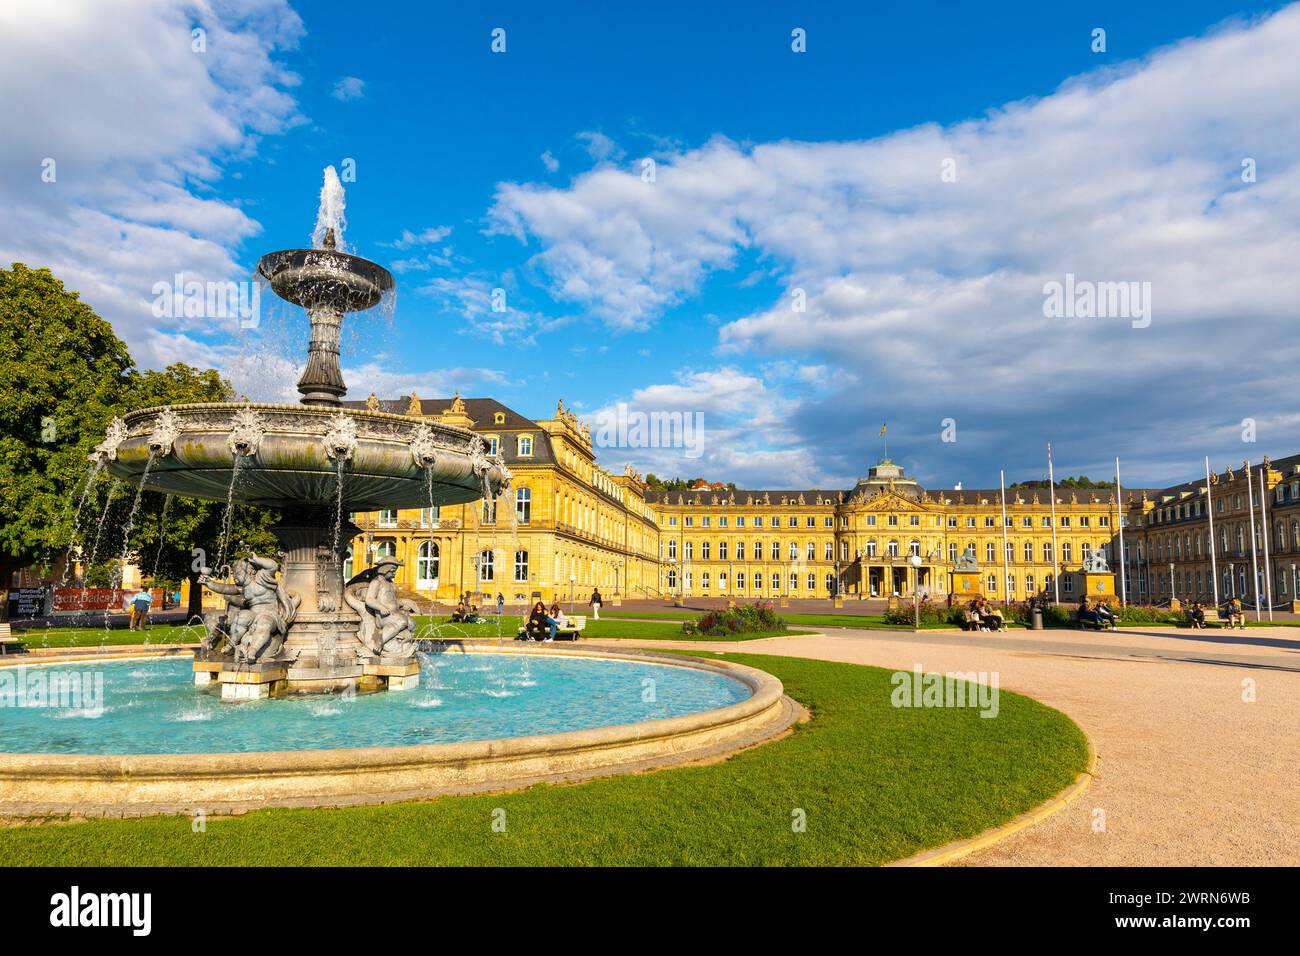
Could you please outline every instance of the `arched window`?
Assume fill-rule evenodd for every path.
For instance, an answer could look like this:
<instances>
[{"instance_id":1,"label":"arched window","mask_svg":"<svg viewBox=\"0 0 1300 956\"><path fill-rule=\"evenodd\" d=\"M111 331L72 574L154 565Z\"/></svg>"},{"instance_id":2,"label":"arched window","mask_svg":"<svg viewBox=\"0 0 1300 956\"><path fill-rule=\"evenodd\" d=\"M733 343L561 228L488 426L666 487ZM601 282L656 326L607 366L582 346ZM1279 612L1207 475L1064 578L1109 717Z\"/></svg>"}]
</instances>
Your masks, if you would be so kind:
<instances>
[{"instance_id":1,"label":"arched window","mask_svg":"<svg viewBox=\"0 0 1300 956\"><path fill-rule=\"evenodd\" d=\"M889 557L899 557L899 545L896 540L890 539L887 544L887 552Z\"/></svg>"},{"instance_id":2,"label":"arched window","mask_svg":"<svg viewBox=\"0 0 1300 956\"><path fill-rule=\"evenodd\" d=\"M515 490L516 517L517 523L529 523L531 519L531 489L524 487Z\"/></svg>"},{"instance_id":3,"label":"arched window","mask_svg":"<svg viewBox=\"0 0 1300 956\"><path fill-rule=\"evenodd\" d=\"M395 556L395 543L391 540L382 540L377 542L374 548L374 556L376 560L382 557L391 557Z\"/></svg>"},{"instance_id":4,"label":"arched window","mask_svg":"<svg viewBox=\"0 0 1300 956\"><path fill-rule=\"evenodd\" d=\"M528 552L525 550L517 550L514 555L514 580L517 582L525 582L529 579L528 559Z\"/></svg>"},{"instance_id":5,"label":"arched window","mask_svg":"<svg viewBox=\"0 0 1300 956\"><path fill-rule=\"evenodd\" d=\"M919 557L921 554L921 543L917 539L912 539L909 543L909 555Z\"/></svg>"},{"instance_id":6,"label":"arched window","mask_svg":"<svg viewBox=\"0 0 1300 956\"><path fill-rule=\"evenodd\" d=\"M866 549L866 556L870 558L875 558L877 555L877 543L873 538L867 542Z\"/></svg>"},{"instance_id":7,"label":"arched window","mask_svg":"<svg viewBox=\"0 0 1300 956\"><path fill-rule=\"evenodd\" d=\"M436 588L438 583L440 559L440 550L438 544L432 541L425 541L420 545L417 562L417 588Z\"/></svg>"}]
</instances>

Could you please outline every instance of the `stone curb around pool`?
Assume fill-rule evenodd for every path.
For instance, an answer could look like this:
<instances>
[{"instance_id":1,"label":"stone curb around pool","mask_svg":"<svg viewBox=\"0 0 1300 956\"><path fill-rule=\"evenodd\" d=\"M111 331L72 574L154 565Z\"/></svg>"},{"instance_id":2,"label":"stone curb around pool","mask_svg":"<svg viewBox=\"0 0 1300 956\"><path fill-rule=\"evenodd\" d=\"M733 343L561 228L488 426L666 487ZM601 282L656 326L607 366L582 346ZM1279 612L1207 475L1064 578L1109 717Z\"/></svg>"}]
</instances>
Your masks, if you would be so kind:
<instances>
[{"instance_id":1,"label":"stone curb around pool","mask_svg":"<svg viewBox=\"0 0 1300 956\"><path fill-rule=\"evenodd\" d=\"M1024 813L1005 824L991 828L972 838L958 841L887 864L892 867L937 867L947 865L1002 841L1014 834L1040 822L1064 809L1087 790L1096 775L1098 757L1090 739L1085 736L1088 748L1088 762L1085 770L1078 774L1074 783L1041 805Z\"/></svg>"},{"instance_id":2,"label":"stone curb around pool","mask_svg":"<svg viewBox=\"0 0 1300 956\"><path fill-rule=\"evenodd\" d=\"M640 661L707 671L738 679L752 690L748 699L721 708L665 719L554 734L449 744L253 753L132 755L67 755L0 753L0 816L122 816L203 811L216 816L264 807L313 807L386 803L447 795L513 790L545 782L573 782L604 776L721 759L740 750L784 736L805 712L786 695L779 679L765 672L736 663L629 650L479 646L466 642L464 650Z\"/></svg>"}]
</instances>

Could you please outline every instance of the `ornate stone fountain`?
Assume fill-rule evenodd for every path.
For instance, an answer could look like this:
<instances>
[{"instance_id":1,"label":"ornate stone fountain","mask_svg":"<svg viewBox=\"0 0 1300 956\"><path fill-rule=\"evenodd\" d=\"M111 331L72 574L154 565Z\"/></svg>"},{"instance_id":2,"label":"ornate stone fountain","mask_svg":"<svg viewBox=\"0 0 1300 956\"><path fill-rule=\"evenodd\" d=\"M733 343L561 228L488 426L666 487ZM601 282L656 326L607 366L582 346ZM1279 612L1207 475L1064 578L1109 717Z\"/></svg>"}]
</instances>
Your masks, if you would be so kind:
<instances>
[{"instance_id":1,"label":"ornate stone fountain","mask_svg":"<svg viewBox=\"0 0 1300 956\"><path fill-rule=\"evenodd\" d=\"M278 251L262 257L256 270L280 297L307 310L311 330L306 367L298 383L301 405L238 403L190 404L140 409L115 420L93 455L114 475L156 492L274 507L284 515L275 532L282 553L275 557L251 555L215 571L232 581L204 578L210 589L227 597L227 611L206 614L207 638L195 658L196 684L220 682L223 698L239 699L289 692L329 692L359 687L399 689L419 683L410 606L398 600L393 579L397 564L389 558L345 583L341 575L346 549L359 530L347 519L349 512L459 504L501 495L512 478L500 456L487 455L485 442L470 430L419 418L340 406L346 388L339 364L340 332L344 314L370 308L394 290L393 275L377 264L336 249L336 230L330 227L319 248ZM341 188L332 176L341 212ZM326 170L326 191L330 190L332 169Z\"/></svg>"}]
</instances>

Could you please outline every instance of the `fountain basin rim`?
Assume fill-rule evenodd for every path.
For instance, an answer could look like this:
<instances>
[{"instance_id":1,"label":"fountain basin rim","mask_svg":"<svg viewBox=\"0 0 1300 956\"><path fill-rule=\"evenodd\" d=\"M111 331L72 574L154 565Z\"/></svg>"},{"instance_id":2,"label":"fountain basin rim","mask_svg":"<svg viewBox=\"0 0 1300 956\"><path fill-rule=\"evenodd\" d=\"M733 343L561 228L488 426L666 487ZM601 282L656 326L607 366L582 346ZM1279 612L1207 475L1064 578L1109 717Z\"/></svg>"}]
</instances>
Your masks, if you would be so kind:
<instances>
[{"instance_id":1,"label":"fountain basin rim","mask_svg":"<svg viewBox=\"0 0 1300 956\"><path fill-rule=\"evenodd\" d=\"M746 665L644 651L598 648L574 650L465 645L464 652L606 659L691 668L725 676L751 688L749 698L727 706L669 718L558 733L441 744L311 750L194 754L76 755L0 753L0 814L101 812L170 813L201 806L214 812L263 806L331 806L388 802L449 794L512 789L535 782L565 782L715 758L783 735L802 713L775 676Z\"/></svg>"},{"instance_id":2,"label":"fountain basin rim","mask_svg":"<svg viewBox=\"0 0 1300 956\"><path fill-rule=\"evenodd\" d=\"M121 415L124 424L130 426L133 419L160 414L164 411L220 410L239 411L247 409L271 412L293 412L315 418L332 418L340 412L350 417L427 425L433 430L451 433L459 437L471 438L478 433L470 429L445 423L435 418L402 414L349 406L319 406L288 402L282 403L248 402L232 401L231 402L181 403L146 407L129 411Z\"/></svg>"}]
</instances>

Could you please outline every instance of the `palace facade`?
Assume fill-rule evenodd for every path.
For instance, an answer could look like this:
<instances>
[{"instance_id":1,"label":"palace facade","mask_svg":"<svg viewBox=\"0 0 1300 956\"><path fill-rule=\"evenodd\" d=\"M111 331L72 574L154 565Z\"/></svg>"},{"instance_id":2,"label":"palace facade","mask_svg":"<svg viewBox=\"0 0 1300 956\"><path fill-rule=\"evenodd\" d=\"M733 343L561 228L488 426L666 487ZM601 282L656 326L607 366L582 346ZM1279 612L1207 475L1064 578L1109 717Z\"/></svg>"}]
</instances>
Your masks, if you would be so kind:
<instances>
[{"instance_id":1,"label":"palace facade","mask_svg":"<svg viewBox=\"0 0 1300 956\"><path fill-rule=\"evenodd\" d=\"M1083 596L1083 566L1098 550L1117 572L1123 533L1124 592L1130 602L1212 601L1217 580L1219 597L1273 593L1275 605L1293 600L1300 582L1300 455L1287 459L1214 475L1209 491L1214 501L1215 578L1204 479L1162 489L1125 489L1120 503L1111 489L1056 490L1055 515L1046 489L1012 488L1006 491L1005 517L999 489L926 490L889 459L882 460L850 489L652 491L630 466L613 473L597 463L589 429L559 402L552 418L532 420L491 399L423 399L412 397L344 404L428 417L476 430L515 474L512 490L498 502L418 510L383 511L352 516L363 534L354 541L347 571L354 574L386 554L403 560L398 582L402 589L446 602L469 590L490 603L499 592L513 605L536 599L584 602L594 587L608 597L664 599L708 596L741 599L910 597L914 592L943 600L954 588L954 570L963 554L974 554L980 593L999 602L1055 593L1055 574L1063 603ZM1250 504L1254 504L1258 582L1250 561ZM1260 469L1266 502L1260 506ZM1270 554L1263 556L1266 527Z\"/></svg>"}]
</instances>

